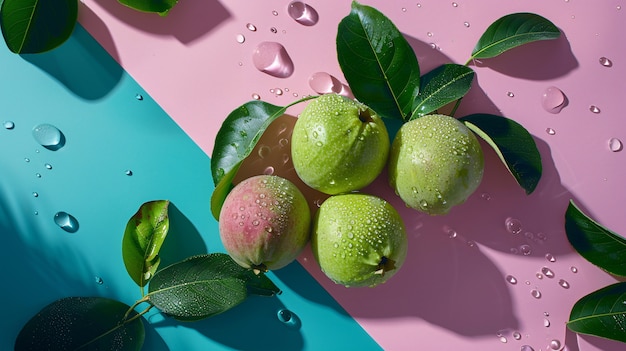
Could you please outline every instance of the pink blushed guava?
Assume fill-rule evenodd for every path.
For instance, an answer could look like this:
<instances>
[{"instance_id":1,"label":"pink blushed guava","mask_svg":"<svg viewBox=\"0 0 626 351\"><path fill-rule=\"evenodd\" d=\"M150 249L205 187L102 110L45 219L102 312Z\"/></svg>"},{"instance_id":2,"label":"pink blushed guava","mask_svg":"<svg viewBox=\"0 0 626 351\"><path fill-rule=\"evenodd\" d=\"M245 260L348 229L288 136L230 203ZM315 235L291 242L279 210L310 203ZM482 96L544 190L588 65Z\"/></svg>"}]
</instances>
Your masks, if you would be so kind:
<instances>
[{"instance_id":1,"label":"pink blushed guava","mask_svg":"<svg viewBox=\"0 0 626 351\"><path fill-rule=\"evenodd\" d=\"M390 185L405 203L410 207L432 215L446 214L451 208L464 202L476 189L482 180L484 165L484 159L481 147L475 135L460 121L452 117L444 115L427 115L405 123L395 136L390 154L388 168Z\"/></svg>"},{"instance_id":2,"label":"pink blushed guava","mask_svg":"<svg viewBox=\"0 0 626 351\"><path fill-rule=\"evenodd\" d=\"M389 136L385 124L375 111L356 101L337 94L325 94L309 102L297 119L292 133L291 153L295 170L304 183L312 188L327 194L332 195L358 190L370 184L382 171L386 164L390 146Z\"/></svg>"},{"instance_id":3,"label":"pink blushed guava","mask_svg":"<svg viewBox=\"0 0 626 351\"><path fill-rule=\"evenodd\" d=\"M334 195L323 202L315 216L311 238L312 252L322 271L334 282L349 287L375 286L385 282L400 269L406 257L408 241L404 224L399 214L392 205L377 196L358 193Z\"/></svg>"},{"instance_id":4,"label":"pink blushed guava","mask_svg":"<svg viewBox=\"0 0 626 351\"><path fill-rule=\"evenodd\" d=\"M219 227L220 237L225 249L235 262L246 268L251 268L257 271L263 271L280 269L295 260L309 241L310 233L311 213L306 199L297 187L290 181L281 177L270 175L258 175L246 179L237 184L228 195L225 200L219 216Z\"/></svg>"}]
</instances>

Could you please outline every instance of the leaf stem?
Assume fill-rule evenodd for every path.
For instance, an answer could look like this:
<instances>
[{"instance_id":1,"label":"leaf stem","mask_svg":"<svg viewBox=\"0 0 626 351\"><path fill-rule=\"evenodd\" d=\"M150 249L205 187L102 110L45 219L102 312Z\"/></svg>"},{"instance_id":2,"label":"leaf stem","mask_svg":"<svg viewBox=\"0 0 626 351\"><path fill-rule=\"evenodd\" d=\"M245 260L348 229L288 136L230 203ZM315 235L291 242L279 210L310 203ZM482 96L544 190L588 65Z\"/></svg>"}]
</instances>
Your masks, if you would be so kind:
<instances>
[{"instance_id":1,"label":"leaf stem","mask_svg":"<svg viewBox=\"0 0 626 351\"><path fill-rule=\"evenodd\" d=\"M139 305L145 302L148 302L149 300L149 296L143 296L143 297L135 302L126 312L122 319L123 321L127 321L127 319L131 312ZM140 314L141 315L148 311L152 306L152 304L149 308ZM131 318L131 320L135 318L137 316L135 316Z\"/></svg>"},{"instance_id":2,"label":"leaf stem","mask_svg":"<svg viewBox=\"0 0 626 351\"><path fill-rule=\"evenodd\" d=\"M450 116L453 117L457 110L463 98L462 97L458 99L457 99L455 104L452 109L450 113Z\"/></svg>"}]
</instances>

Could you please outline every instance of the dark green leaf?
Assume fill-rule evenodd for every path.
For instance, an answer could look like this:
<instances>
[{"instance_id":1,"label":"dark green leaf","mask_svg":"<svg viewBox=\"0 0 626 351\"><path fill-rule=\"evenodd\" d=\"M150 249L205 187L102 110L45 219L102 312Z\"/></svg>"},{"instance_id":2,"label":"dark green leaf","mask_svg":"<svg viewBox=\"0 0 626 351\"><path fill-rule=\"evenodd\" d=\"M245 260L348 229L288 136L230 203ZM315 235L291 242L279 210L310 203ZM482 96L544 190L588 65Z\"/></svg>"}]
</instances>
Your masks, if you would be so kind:
<instances>
[{"instance_id":1,"label":"dark green leaf","mask_svg":"<svg viewBox=\"0 0 626 351\"><path fill-rule=\"evenodd\" d=\"M140 317L125 323L121 323L130 307L118 301L97 297L70 297L58 300L45 307L26 323L18 335L15 344L15 351L38 350L92 350L141 350L145 336L144 326ZM138 314L132 310L128 317L133 317Z\"/></svg>"},{"instance_id":2,"label":"dark green leaf","mask_svg":"<svg viewBox=\"0 0 626 351\"><path fill-rule=\"evenodd\" d=\"M121 4L139 11L146 12L157 13L164 17L170 11L172 7L178 3L178 0L118 0Z\"/></svg>"},{"instance_id":3,"label":"dark green leaf","mask_svg":"<svg viewBox=\"0 0 626 351\"><path fill-rule=\"evenodd\" d=\"M159 252L169 230L169 221L168 212L169 200L159 200L143 203L138 210L129 220L126 226L122 244L122 255L128 273L135 283L141 287L145 286L155 273L160 263L160 259Z\"/></svg>"},{"instance_id":4,"label":"dark green leaf","mask_svg":"<svg viewBox=\"0 0 626 351\"><path fill-rule=\"evenodd\" d=\"M449 103L461 98L469 91L475 74L473 70L466 66L455 64L444 64L421 77L420 88L419 93L413 103L411 119L417 118L433 112Z\"/></svg>"},{"instance_id":5,"label":"dark green leaf","mask_svg":"<svg viewBox=\"0 0 626 351\"><path fill-rule=\"evenodd\" d=\"M185 321L195 321L215 315L231 309L245 300L248 296L246 282L243 276L246 269L238 265L226 254L215 254L194 256L165 268L156 273L149 286L149 301L163 312L177 319Z\"/></svg>"},{"instance_id":6,"label":"dark green leaf","mask_svg":"<svg viewBox=\"0 0 626 351\"><path fill-rule=\"evenodd\" d=\"M245 281L248 289L248 293L253 295L268 296L273 296L281 293L281 291L263 272L256 274L251 270L247 270L238 276Z\"/></svg>"},{"instance_id":7,"label":"dark green leaf","mask_svg":"<svg viewBox=\"0 0 626 351\"><path fill-rule=\"evenodd\" d=\"M214 218L218 219L221 208L227 195L233 187L232 182L244 159L249 156L264 132L273 121L285 113L288 107L303 101L309 100L316 97L312 96L298 100L284 107L270 104L262 101L254 100L247 102L230 113L222 124L216 136L211 161L211 170L215 188L211 200L211 210Z\"/></svg>"},{"instance_id":8,"label":"dark green leaf","mask_svg":"<svg viewBox=\"0 0 626 351\"><path fill-rule=\"evenodd\" d=\"M78 0L49 0L45 1L31 0L4 0L0 8L0 28L7 46L13 53L24 54L45 52L54 49L66 41L71 35L77 20Z\"/></svg>"},{"instance_id":9,"label":"dark green leaf","mask_svg":"<svg viewBox=\"0 0 626 351\"><path fill-rule=\"evenodd\" d=\"M571 310L569 321L567 325L570 330L579 333L592 335L619 341L626 342L626 283L620 282L606 287L591 293L578 300Z\"/></svg>"},{"instance_id":10,"label":"dark green leaf","mask_svg":"<svg viewBox=\"0 0 626 351\"><path fill-rule=\"evenodd\" d=\"M534 191L542 175L542 169L541 156L533 138L525 128L513 120L500 116L488 114L473 114L459 119L469 128L483 139L494 149L509 171L514 177L520 186L529 194Z\"/></svg>"},{"instance_id":11,"label":"dark green leaf","mask_svg":"<svg viewBox=\"0 0 626 351\"><path fill-rule=\"evenodd\" d=\"M413 101L419 89L420 72L418 62L414 52L409 44L393 23L376 9L353 2L351 12L339 24L336 40L336 47L338 59L341 69L355 97L360 101L375 110L380 116L389 118L406 119L410 113Z\"/></svg>"},{"instance_id":12,"label":"dark green leaf","mask_svg":"<svg viewBox=\"0 0 626 351\"><path fill-rule=\"evenodd\" d=\"M571 201L570 202L565 215L565 227L567 238L576 251L587 260L610 273L621 276L626 276L626 239L605 228L587 216Z\"/></svg>"},{"instance_id":13,"label":"dark green leaf","mask_svg":"<svg viewBox=\"0 0 626 351\"><path fill-rule=\"evenodd\" d=\"M560 31L553 23L541 16L531 13L514 13L502 17L491 24L480 38L472 52L470 60L475 59L481 59L495 57L508 50L521 45L534 41L555 39L560 36Z\"/></svg>"}]
</instances>

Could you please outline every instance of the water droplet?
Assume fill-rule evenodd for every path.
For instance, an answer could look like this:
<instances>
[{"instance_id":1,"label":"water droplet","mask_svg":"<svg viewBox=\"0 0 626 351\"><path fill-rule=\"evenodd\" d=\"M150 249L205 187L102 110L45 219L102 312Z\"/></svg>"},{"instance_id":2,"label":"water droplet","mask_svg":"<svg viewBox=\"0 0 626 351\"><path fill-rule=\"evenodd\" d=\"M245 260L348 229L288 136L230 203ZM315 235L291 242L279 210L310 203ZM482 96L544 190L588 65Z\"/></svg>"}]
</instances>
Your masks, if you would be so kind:
<instances>
[{"instance_id":1,"label":"water droplet","mask_svg":"<svg viewBox=\"0 0 626 351\"><path fill-rule=\"evenodd\" d=\"M283 90L279 88L277 88L269 90L277 96L282 96L283 94Z\"/></svg>"},{"instance_id":2,"label":"water droplet","mask_svg":"<svg viewBox=\"0 0 626 351\"><path fill-rule=\"evenodd\" d=\"M98 276L95 276L95 281L98 285L102 285L104 282L102 278Z\"/></svg>"},{"instance_id":3,"label":"water droplet","mask_svg":"<svg viewBox=\"0 0 626 351\"><path fill-rule=\"evenodd\" d=\"M402 12L406 12L407 10L404 6L401 10Z\"/></svg>"},{"instance_id":4,"label":"water droplet","mask_svg":"<svg viewBox=\"0 0 626 351\"><path fill-rule=\"evenodd\" d=\"M30 162L30 159L28 158L24 158L24 160L26 163Z\"/></svg>"},{"instance_id":5,"label":"water droplet","mask_svg":"<svg viewBox=\"0 0 626 351\"><path fill-rule=\"evenodd\" d=\"M280 147L284 147L288 145L289 141L287 138L281 138L279 141L279 143Z\"/></svg>"},{"instance_id":6,"label":"water droplet","mask_svg":"<svg viewBox=\"0 0 626 351\"><path fill-rule=\"evenodd\" d=\"M589 109L592 113L597 114L599 114L601 112L600 108L595 105L590 105Z\"/></svg>"},{"instance_id":7,"label":"water droplet","mask_svg":"<svg viewBox=\"0 0 626 351\"><path fill-rule=\"evenodd\" d=\"M136 100L142 101L144 99L142 95L140 94L136 94L135 96Z\"/></svg>"},{"instance_id":8,"label":"water droplet","mask_svg":"<svg viewBox=\"0 0 626 351\"><path fill-rule=\"evenodd\" d=\"M65 138L63 134L59 129L52 125L48 124L41 124L34 127L32 132L33 136L38 143L44 147L50 150L55 151L59 149L64 146L65 142Z\"/></svg>"},{"instance_id":9,"label":"water droplet","mask_svg":"<svg viewBox=\"0 0 626 351\"><path fill-rule=\"evenodd\" d=\"M3 124L4 128L8 130L14 129L15 125L14 122L10 121L5 121Z\"/></svg>"},{"instance_id":10,"label":"water droplet","mask_svg":"<svg viewBox=\"0 0 626 351\"><path fill-rule=\"evenodd\" d=\"M430 37L434 36L433 35L433 33L431 32L427 32L427 36Z\"/></svg>"},{"instance_id":11,"label":"water droplet","mask_svg":"<svg viewBox=\"0 0 626 351\"><path fill-rule=\"evenodd\" d=\"M541 292L537 289L535 288L530 291L531 296L537 299L540 299L542 296Z\"/></svg>"},{"instance_id":12,"label":"water droplet","mask_svg":"<svg viewBox=\"0 0 626 351\"><path fill-rule=\"evenodd\" d=\"M259 94L254 93L253 95L252 93L252 99L256 100L260 100L261 98Z\"/></svg>"},{"instance_id":13,"label":"water droplet","mask_svg":"<svg viewBox=\"0 0 626 351\"><path fill-rule=\"evenodd\" d=\"M286 309L282 309L278 310L277 315L278 320L288 326L293 327L299 327L300 323L299 318L292 312Z\"/></svg>"},{"instance_id":14,"label":"water droplet","mask_svg":"<svg viewBox=\"0 0 626 351\"><path fill-rule=\"evenodd\" d=\"M561 344L559 340L555 339L554 339L550 341L549 346L551 350L560 350L561 348Z\"/></svg>"},{"instance_id":15,"label":"water droplet","mask_svg":"<svg viewBox=\"0 0 626 351\"><path fill-rule=\"evenodd\" d=\"M543 279L543 274L542 274L538 272L537 274L536 272L536 277L539 279Z\"/></svg>"},{"instance_id":16,"label":"water droplet","mask_svg":"<svg viewBox=\"0 0 626 351\"><path fill-rule=\"evenodd\" d=\"M265 145L261 145L258 150L258 156L262 159L266 157L270 154L271 150L271 149L269 146Z\"/></svg>"},{"instance_id":17,"label":"water droplet","mask_svg":"<svg viewBox=\"0 0 626 351\"><path fill-rule=\"evenodd\" d=\"M303 25L307 26L311 26L316 24L319 20L319 16L317 12L314 8L303 2L299 1L291 1L288 6L288 12L289 16L297 22Z\"/></svg>"},{"instance_id":18,"label":"water droplet","mask_svg":"<svg viewBox=\"0 0 626 351\"><path fill-rule=\"evenodd\" d=\"M272 15L277 16L278 16L278 12L275 10L273 10L272 13Z\"/></svg>"},{"instance_id":19,"label":"water droplet","mask_svg":"<svg viewBox=\"0 0 626 351\"><path fill-rule=\"evenodd\" d=\"M517 279L512 275L507 275L505 279L506 279L507 282L514 285L517 284Z\"/></svg>"},{"instance_id":20,"label":"water droplet","mask_svg":"<svg viewBox=\"0 0 626 351\"><path fill-rule=\"evenodd\" d=\"M284 47L280 43L274 42L261 42L256 48L253 54L253 62L256 68L260 71L275 77L284 78L291 76L294 70L294 65L289 55Z\"/></svg>"},{"instance_id":21,"label":"water droplet","mask_svg":"<svg viewBox=\"0 0 626 351\"><path fill-rule=\"evenodd\" d=\"M522 230L522 225L520 220L516 219L517 218L508 217L505 221L505 226L507 231L512 234L519 234Z\"/></svg>"},{"instance_id":22,"label":"water droplet","mask_svg":"<svg viewBox=\"0 0 626 351\"><path fill-rule=\"evenodd\" d=\"M458 7L458 4L456 2L452 2L452 6L454 7Z\"/></svg>"},{"instance_id":23,"label":"water droplet","mask_svg":"<svg viewBox=\"0 0 626 351\"><path fill-rule=\"evenodd\" d=\"M36 192L34 192L32 193L33 197L39 197L39 194Z\"/></svg>"},{"instance_id":24,"label":"water droplet","mask_svg":"<svg viewBox=\"0 0 626 351\"><path fill-rule=\"evenodd\" d=\"M47 163L44 165L46 169L50 170L52 169L52 165L48 163Z\"/></svg>"},{"instance_id":25,"label":"water droplet","mask_svg":"<svg viewBox=\"0 0 626 351\"><path fill-rule=\"evenodd\" d=\"M521 351L535 351L531 346L527 345L523 345L520 350Z\"/></svg>"},{"instance_id":26,"label":"water droplet","mask_svg":"<svg viewBox=\"0 0 626 351\"><path fill-rule=\"evenodd\" d=\"M542 267L541 271L546 277L550 278L554 278L555 275L553 271L549 268L544 266L545 267Z\"/></svg>"},{"instance_id":27,"label":"water droplet","mask_svg":"<svg viewBox=\"0 0 626 351\"><path fill-rule=\"evenodd\" d=\"M513 97L515 96L514 93L509 91L508 93L507 91L507 96L512 98Z\"/></svg>"},{"instance_id":28,"label":"water droplet","mask_svg":"<svg viewBox=\"0 0 626 351\"><path fill-rule=\"evenodd\" d=\"M240 44L245 42L245 36L242 34L240 33L236 35L236 39L237 43L241 43Z\"/></svg>"},{"instance_id":29,"label":"water droplet","mask_svg":"<svg viewBox=\"0 0 626 351\"><path fill-rule=\"evenodd\" d=\"M616 138L610 138L608 142L609 149L614 152L618 152L622 150L623 149L623 145L620 139Z\"/></svg>"},{"instance_id":30,"label":"water droplet","mask_svg":"<svg viewBox=\"0 0 626 351\"><path fill-rule=\"evenodd\" d=\"M546 252L545 257L549 262L555 262L556 260L556 259L552 254L548 253L547 254Z\"/></svg>"},{"instance_id":31,"label":"water droplet","mask_svg":"<svg viewBox=\"0 0 626 351\"><path fill-rule=\"evenodd\" d=\"M125 173L125 175L130 176L134 175L133 174L132 170L126 170Z\"/></svg>"},{"instance_id":32,"label":"water droplet","mask_svg":"<svg viewBox=\"0 0 626 351\"><path fill-rule=\"evenodd\" d=\"M258 29L257 28L254 24L250 23L247 23L246 26L247 29L253 32L254 32Z\"/></svg>"},{"instance_id":33,"label":"water droplet","mask_svg":"<svg viewBox=\"0 0 626 351\"><path fill-rule=\"evenodd\" d=\"M530 245L524 244L525 245L521 245L520 248L519 247L521 253L525 256L527 256L531 254L532 252L532 247Z\"/></svg>"},{"instance_id":34,"label":"water droplet","mask_svg":"<svg viewBox=\"0 0 626 351\"><path fill-rule=\"evenodd\" d=\"M549 86L544 92L542 96L542 106L544 110L550 113L554 114L558 114L567 104L567 99L565 95L559 88L553 86Z\"/></svg>"},{"instance_id":35,"label":"water droplet","mask_svg":"<svg viewBox=\"0 0 626 351\"><path fill-rule=\"evenodd\" d=\"M453 228L446 226L444 226L443 230L447 235L450 238L456 238L458 234Z\"/></svg>"},{"instance_id":36,"label":"water droplet","mask_svg":"<svg viewBox=\"0 0 626 351\"><path fill-rule=\"evenodd\" d=\"M599 60L600 64L605 67L612 67L613 64L611 60L606 57L601 57Z\"/></svg>"},{"instance_id":37,"label":"water droplet","mask_svg":"<svg viewBox=\"0 0 626 351\"><path fill-rule=\"evenodd\" d=\"M621 10L622 7L619 5L617 5L616 9L619 10Z\"/></svg>"},{"instance_id":38,"label":"water droplet","mask_svg":"<svg viewBox=\"0 0 626 351\"><path fill-rule=\"evenodd\" d=\"M263 173L266 175L272 175L274 172L274 167L270 166L266 167Z\"/></svg>"},{"instance_id":39,"label":"water droplet","mask_svg":"<svg viewBox=\"0 0 626 351\"><path fill-rule=\"evenodd\" d=\"M54 221L60 228L69 233L75 233L79 228L79 224L76 218L70 214L66 212L61 211L54 214Z\"/></svg>"},{"instance_id":40,"label":"water droplet","mask_svg":"<svg viewBox=\"0 0 626 351\"><path fill-rule=\"evenodd\" d=\"M570 283L563 279L560 279L559 282L558 282L560 286L566 289L569 289L570 287Z\"/></svg>"},{"instance_id":41,"label":"water droplet","mask_svg":"<svg viewBox=\"0 0 626 351\"><path fill-rule=\"evenodd\" d=\"M469 28L470 27L470 23L466 21L463 23L466 28Z\"/></svg>"},{"instance_id":42,"label":"water droplet","mask_svg":"<svg viewBox=\"0 0 626 351\"><path fill-rule=\"evenodd\" d=\"M491 195L488 193L482 193L481 196L482 199L488 201L491 199Z\"/></svg>"},{"instance_id":43,"label":"water droplet","mask_svg":"<svg viewBox=\"0 0 626 351\"><path fill-rule=\"evenodd\" d=\"M35 175L37 178L41 178L41 174L40 173L36 173Z\"/></svg>"},{"instance_id":44,"label":"water droplet","mask_svg":"<svg viewBox=\"0 0 626 351\"><path fill-rule=\"evenodd\" d=\"M416 5L419 9L420 8L422 7L421 3L417 3Z\"/></svg>"},{"instance_id":45,"label":"water droplet","mask_svg":"<svg viewBox=\"0 0 626 351\"><path fill-rule=\"evenodd\" d=\"M339 94L344 90L344 86L338 79L331 75L325 72L316 72L309 77L309 85L316 93L321 94L335 93Z\"/></svg>"},{"instance_id":46,"label":"water droplet","mask_svg":"<svg viewBox=\"0 0 626 351\"><path fill-rule=\"evenodd\" d=\"M499 341L503 343L507 343L508 341L506 337L504 336L499 336Z\"/></svg>"},{"instance_id":47,"label":"water droplet","mask_svg":"<svg viewBox=\"0 0 626 351\"><path fill-rule=\"evenodd\" d=\"M556 131L552 128L547 128L546 131L547 134L551 135L555 135L556 133Z\"/></svg>"},{"instance_id":48,"label":"water droplet","mask_svg":"<svg viewBox=\"0 0 626 351\"><path fill-rule=\"evenodd\" d=\"M270 31L275 34L277 33L277 28L273 27L272 28L271 26Z\"/></svg>"},{"instance_id":49,"label":"water droplet","mask_svg":"<svg viewBox=\"0 0 626 351\"><path fill-rule=\"evenodd\" d=\"M515 340L520 340L521 338L522 337L520 332L516 331L512 334L512 335Z\"/></svg>"},{"instance_id":50,"label":"water droplet","mask_svg":"<svg viewBox=\"0 0 626 351\"><path fill-rule=\"evenodd\" d=\"M572 273L576 273L578 272L578 268L574 266L572 266L571 265L570 270Z\"/></svg>"},{"instance_id":51,"label":"water droplet","mask_svg":"<svg viewBox=\"0 0 626 351\"><path fill-rule=\"evenodd\" d=\"M549 319L548 318L544 318L543 323L544 327L550 327L551 324Z\"/></svg>"}]
</instances>

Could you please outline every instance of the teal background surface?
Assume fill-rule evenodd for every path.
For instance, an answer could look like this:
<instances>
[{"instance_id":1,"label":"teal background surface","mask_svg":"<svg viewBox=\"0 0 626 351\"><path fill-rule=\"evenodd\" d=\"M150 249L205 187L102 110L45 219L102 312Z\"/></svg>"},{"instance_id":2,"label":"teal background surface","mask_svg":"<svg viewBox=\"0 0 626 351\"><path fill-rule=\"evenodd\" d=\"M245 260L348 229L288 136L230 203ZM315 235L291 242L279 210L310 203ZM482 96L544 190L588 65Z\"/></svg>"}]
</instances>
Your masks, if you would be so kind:
<instances>
[{"instance_id":1,"label":"teal background surface","mask_svg":"<svg viewBox=\"0 0 626 351\"><path fill-rule=\"evenodd\" d=\"M43 307L60 298L72 296L97 296L113 298L130 305L140 297L140 291L127 274L121 256L121 242L126 223L144 201L170 199L171 228L162 251L162 268L196 253L223 252L216 223L210 212L210 198L213 188L209 158L79 24L70 40L56 50L40 55L14 55L3 45L0 49L0 98L2 109L0 123L12 121L15 127L8 129L0 125L0 274L1 289L0 350L10 350L22 326ZM268 275L284 292L276 297L254 297L224 314L195 323L181 323L160 314L153 308L144 321L147 333L144 350L377 350L379 346L298 263ZM66 140L63 147L55 151L41 147L32 136L32 128L41 123L52 124L61 130ZM58 210L68 212L79 221L77 233L68 233L57 226L53 219ZM281 323L275 314L285 307L299 318L300 324L294 328Z\"/></svg>"}]
</instances>

